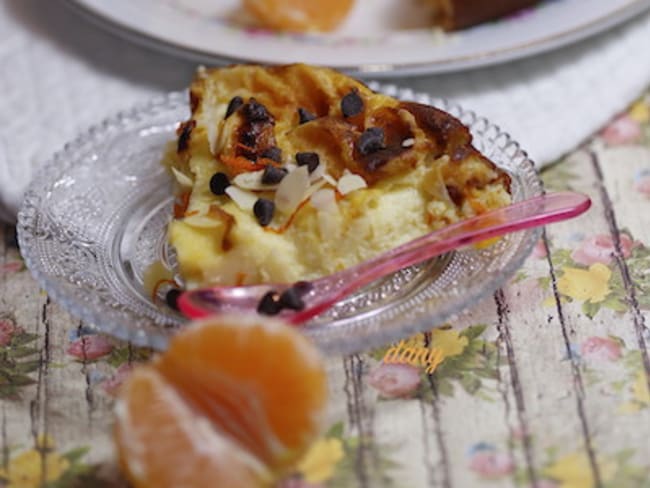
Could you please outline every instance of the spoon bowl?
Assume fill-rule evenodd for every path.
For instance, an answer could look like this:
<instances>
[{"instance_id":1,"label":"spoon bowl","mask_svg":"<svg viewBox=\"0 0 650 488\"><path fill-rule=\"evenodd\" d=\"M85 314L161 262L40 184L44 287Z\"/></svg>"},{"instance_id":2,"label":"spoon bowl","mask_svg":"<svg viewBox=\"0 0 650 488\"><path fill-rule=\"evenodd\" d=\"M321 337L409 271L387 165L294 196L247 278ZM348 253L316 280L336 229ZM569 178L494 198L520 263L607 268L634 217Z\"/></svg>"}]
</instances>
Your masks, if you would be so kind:
<instances>
[{"instance_id":1,"label":"spoon bowl","mask_svg":"<svg viewBox=\"0 0 650 488\"><path fill-rule=\"evenodd\" d=\"M255 312L267 315L279 315L289 322L296 325L304 323L369 283L399 270L453 250L499 237L509 233L562 221L578 216L590 208L591 200L585 195L574 192L557 192L532 198L464 220L425 235L348 269L310 281L242 286L225 286L186 291L179 296L178 304L180 311L189 318L201 318L215 314L236 312L245 313Z\"/></svg>"}]
</instances>

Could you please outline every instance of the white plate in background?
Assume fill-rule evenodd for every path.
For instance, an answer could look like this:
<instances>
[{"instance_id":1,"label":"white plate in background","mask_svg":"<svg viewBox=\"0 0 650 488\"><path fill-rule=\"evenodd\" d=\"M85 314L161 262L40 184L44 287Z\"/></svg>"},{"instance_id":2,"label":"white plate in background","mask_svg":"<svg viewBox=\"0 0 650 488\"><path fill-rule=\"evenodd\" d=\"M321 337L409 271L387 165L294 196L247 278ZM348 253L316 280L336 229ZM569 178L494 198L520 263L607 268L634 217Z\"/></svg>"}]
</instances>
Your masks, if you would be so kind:
<instances>
[{"instance_id":1,"label":"white plate in background","mask_svg":"<svg viewBox=\"0 0 650 488\"><path fill-rule=\"evenodd\" d=\"M117 33L153 47L209 64L248 62L271 64L303 62L328 66L359 75L385 76L426 74L456 71L508 61L537 54L580 40L626 21L650 8L650 0L550 0L506 18L448 35L428 25L429 17L418 5L423 2L416 0L358 0L344 24L334 33L321 35L285 34L246 27L239 19L239 0L83 0L68 0L69 4Z\"/></svg>"}]
</instances>

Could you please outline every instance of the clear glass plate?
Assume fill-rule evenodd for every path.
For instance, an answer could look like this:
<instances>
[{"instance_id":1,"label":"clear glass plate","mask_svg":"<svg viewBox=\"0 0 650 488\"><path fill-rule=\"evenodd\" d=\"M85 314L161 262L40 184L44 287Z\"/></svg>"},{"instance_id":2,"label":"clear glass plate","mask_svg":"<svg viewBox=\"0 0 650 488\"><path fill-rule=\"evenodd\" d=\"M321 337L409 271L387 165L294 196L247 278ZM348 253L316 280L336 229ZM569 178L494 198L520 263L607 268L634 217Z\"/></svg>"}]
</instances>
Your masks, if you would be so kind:
<instances>
[{"instance_id":1,"label":"clear glass plate","mask_svg":"<svg viewBox=\"0 0 650 488\"><path fill-rule=\"evenodd\" d=\"M173 254L166 244L165 230L172 212L171 180L159 163L166 143L174 138L177 123L188 117L186 93L173 93L108 119L65 146L39 173L28 189L18 219L18 234L21 251L32 274L49 295L69 311L101 331L135 343L163 349L172 334L185 324L184 318L166 306L162 296L152 297L143 288L143 275L149 265L157 259L173 263ZM377 282L337 305L305 326L304 330L325 352L352 353L439 325L496 290L519 268L539 237L539 229L509 235L490 248L479 250L471 248L453 253L401 271ZM495 125L453 104L391 85L370 84L372 88L396 97L434 105L450 112L471 128L475 146L512 176L513 199L517 201L541 194L542 185L531 162L515 142Z\"/></svg>"}]
</instances>

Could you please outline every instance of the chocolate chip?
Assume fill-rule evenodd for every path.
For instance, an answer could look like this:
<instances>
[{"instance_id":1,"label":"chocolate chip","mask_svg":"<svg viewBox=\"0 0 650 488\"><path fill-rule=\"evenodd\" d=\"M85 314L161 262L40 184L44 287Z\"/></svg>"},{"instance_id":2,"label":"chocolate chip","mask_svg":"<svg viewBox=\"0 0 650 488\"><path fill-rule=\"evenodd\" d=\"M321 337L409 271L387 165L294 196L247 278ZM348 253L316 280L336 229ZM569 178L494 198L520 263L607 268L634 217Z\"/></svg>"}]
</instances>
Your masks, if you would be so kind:
<instances>
[{"instance_id":1,"label":"chocolate chip","mask_svg":"<svg viewBox=\"0 0 650 488\"><path fill-rule=\"evenodd\" d=\"M257 312L261 314L268 315L277 315L281 311L283 307L280 302L278 293L272 290L264 295L260 301L257 308Z\"/></svg>"},{"instance_id":2,"label":"chocolate chip","mask_svg":"<svg viewBox=\"0 0 650 488\"><path fill-rule=\"evenodd\" d=\"M354 89L344 96L341 101L341 110L344 117L351 117L363 112L364 104L363 100L358 93L358 89Z\"/></svg>"},{"instance_id":3,"label":"chocolate chip","mask_svg":"<svg viewBox=\"0 0 650 488\"><path fill-rule=\"evenodd\" d=\"M262 227L267 226L271 222L274 212L275 208L275 204L270 200L263 198L259 198L255 203L253 209L254 214Z\"/></svg>"},{"instance_id":4,"label":"chocolate chip","mask_svg":"<svg viewBox=\"0 0 650 488\"><path fill-rule=\"evenodd\" d=\"M265 106L258 102L252 97L249 102L243 107L244 115L249 122L264 122L269 121L271 117L268 111Z\"/></svg>"},{"instance_id":5,"label":"chocolate chip","mask_svg":"<svg viewBox=\"0 0 650 488\"><path fill-rule=\"evenodd\" d=\"M282 162L282 151L279 147L275 146L270 146L262 151L259 157L270 159L277 162Z\"/></svg>"},{"instance_id":6,"label":"chocolate chip","mask_svg":"<svg viewBox=\"0 0 650 488\"><path fill-rule=\"evenodd\" d=\"M365 130L356 142L357 149L361 155L367 155L385 148L385 138L383 129L378 127L372 127Z\"/></svg>"},{"instance_id":7,"label":"chocolate chip","mask_svg":"<svg viewBox=\"0 0 650 488\"><path fill-rule=\"evenodd\" d=\"M288 171L284 168L279 168L272 165L266 165L261 180L263 184L277 184L287 175Z\"/></svg>"},{"instance_id":8,"label":"chocolate chip","mask_svg":"<svg viewBox=\"0 0 650 488\"><path fill-rule=\"evenodd\" d=\"M255 146L256 140L256 134L252 131L243 131L240 135L240 143L247 147L252 148Z\"/></svg>"},{"instance_id":9,"label":"chocolate chip","mask_svg":"<svg viewBox=\"0 0 650 488\"><path fill-rule=\"evenodd\" d=\"M234 96L230 101L227 108L225 118L226 119L241 107L244 103L243 99L239 96Z\"/></svg>"},{"instance_id":10,"label":"chocolate chip","mask_svg":"<svg viewBox=\"0 0 650 488\"><path fill-rule=\"evenodd\" d=\"M306 109L301 107L302 108L298 108L299 120L299 124L303 124L316 119L318 117Z\"/></svg>"},{"instance_id":11,"label":"chocolate chip","mask_svg":"<svg viewBox=\"0 0 650 488\"><path fill-rule=\"evenodd\" d=\"M283 308L286 308L297 311L305 309L305 303L302 298L300 292L293 287L290 287L283 292L280 297L279 301Z\"/></svg>"},{"instance_id":12,"label":"chocolate chip","mask_svg":"<svg viewBox=\"0 0 650 488\"><path fill-rule=\"evenodd\" d=\"M314 152L300 152L295 154L295 158L298 165L301 166L307 165L309 173L312 173L318 166L320 162L318 154Z\"/></svg>"},{"instance_id":13,"label":"chocolate chip","mask_svg":"<svg viewBox=\"0 0 650 488\"><path fill-rule=\"evenodd\" d=\"M312 283L308 281L298 281L292 285L293 290L294 289L302 296L310 292L314 287Z\"/></svg>"},{"instance_id":14,"label":"chocolate chip","mask_svg":"<svg viewBox=\"0 0 650 488\"><path fill-rule=\"evenodd\" d=\"M165 297L165 301L169 307L175 310L179 311L178 304L178 300L181 294L180 289L172 288L166 293Z\"/></svg>"},{"instance_id":15,"label":"chocolate chip","mask_svg":"<svg viewBox=\"0 0 650 488\"><path fill-rule=\"evenodd\" d=\"M230 184L229 180L226 174L222 172L216 172L211 178L209 184L210 189L213 194L218 195L224 195L226 189Z\"/></svg>"},{"instance_id":16,"label":"chocolate chip","mask_svg":"<svg viewBox=\"0 0 650 488\"><path fill-rule=\"evenodd\" d=\"M180 153L188 148L192 131L196 125L196 121L193 119L183 123L179 128L179 135L177 145L177 151Z\"/></svg>"}]
</instances>

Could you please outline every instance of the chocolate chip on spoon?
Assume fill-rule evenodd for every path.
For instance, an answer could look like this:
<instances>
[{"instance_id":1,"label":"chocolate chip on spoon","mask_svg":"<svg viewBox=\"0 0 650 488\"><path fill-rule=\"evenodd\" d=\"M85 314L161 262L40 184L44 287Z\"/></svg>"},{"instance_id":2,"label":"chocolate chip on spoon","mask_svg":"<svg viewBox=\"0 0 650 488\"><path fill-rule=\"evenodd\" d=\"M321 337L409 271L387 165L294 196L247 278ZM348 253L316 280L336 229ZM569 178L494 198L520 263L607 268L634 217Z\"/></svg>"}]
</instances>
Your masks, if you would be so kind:
<instances>
[{"instance_id":1,"label":"chocolate chip on spoon","mask_svg":"<svg viewBox=\"0 0 650 488\"><path fill-rule=\"evenodd\" d=\"M305 307L305 303L302 298L300 292L294 287L290 287L283 292L280 296L279 301L283 308L286 308L297 311L303 310Z\"/></svg>"},{"instance_id":2,"label":"chocolate chip on spoon","mask_svg":"<svg viewBox=\"0 0 650 488\"><path fill-rule=\"evenodd\" d=\"M276 291L271 290L264 295L260 301L257 307L257 312L264 315L277 315L281 311L283 307L280 301L280 297Z\"/></svg>"},{"instance_id":3,"label":"chocolate chip on spoon","mask_svg":"<svg viewBox=\"0 0 650 488\"><path fill-rule=\"evenodd\" d=\"M165 297L165 301L170 308L177 311L179 310L178 304L178 300L181 294L180 290L176 288L172 288L166 293Z\"/></svg>"}]
</instances>

